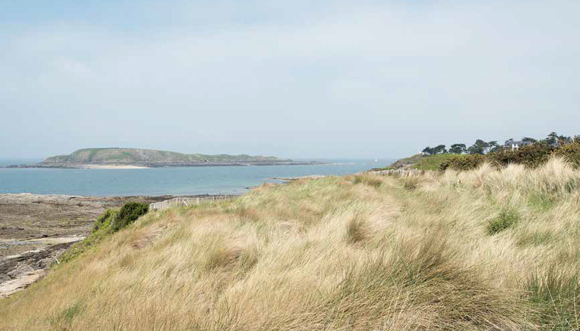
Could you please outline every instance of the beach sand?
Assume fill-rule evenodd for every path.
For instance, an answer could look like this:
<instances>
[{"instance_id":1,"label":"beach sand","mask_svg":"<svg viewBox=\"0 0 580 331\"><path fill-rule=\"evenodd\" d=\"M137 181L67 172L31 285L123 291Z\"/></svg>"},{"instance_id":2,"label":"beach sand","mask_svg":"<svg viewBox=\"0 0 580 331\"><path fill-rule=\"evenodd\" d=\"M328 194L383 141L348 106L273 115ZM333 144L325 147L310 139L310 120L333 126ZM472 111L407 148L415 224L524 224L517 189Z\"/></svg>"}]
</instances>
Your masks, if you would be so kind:
<instances>
[{"instance_id":1,"label":"beach sand","mask_svg":"<svg viewBox=\"0 0 580 331\"><path fill-rule=\"evenodd\" d=\"M125 165L85 165L81 168L86 169L118 169L120 170L125 169L145 169L149 168L145 166Z\"/></svg>"}]
</instances>

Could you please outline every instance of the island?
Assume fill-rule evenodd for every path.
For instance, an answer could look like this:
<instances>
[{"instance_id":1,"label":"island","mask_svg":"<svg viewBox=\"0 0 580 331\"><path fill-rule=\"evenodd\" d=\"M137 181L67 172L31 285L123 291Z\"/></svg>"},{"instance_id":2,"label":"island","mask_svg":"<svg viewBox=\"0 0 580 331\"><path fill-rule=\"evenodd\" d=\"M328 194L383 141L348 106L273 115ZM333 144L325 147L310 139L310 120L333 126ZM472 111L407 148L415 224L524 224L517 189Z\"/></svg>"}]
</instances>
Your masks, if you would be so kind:
<instances>
[{"instance_id":1,"label":"island","mask_svg":"<svg viewBox=\"0 0 580 331\"><path fill-rule=\"evenodd\" d=\"M132 148L89 148L78 150L68 155L61 155L50 157L39 163L26 165L12 165L7 168L47 168L80 169L107 168L105 169L127 169L161 167L187 167L210 166L259 166L282 165L300 165L319 164L315 162L297 162L287 159L281 159L271 156L232 155L224 154L215 155L195 154L186 154L168 151Z\"/></svg>"}]
</instances>

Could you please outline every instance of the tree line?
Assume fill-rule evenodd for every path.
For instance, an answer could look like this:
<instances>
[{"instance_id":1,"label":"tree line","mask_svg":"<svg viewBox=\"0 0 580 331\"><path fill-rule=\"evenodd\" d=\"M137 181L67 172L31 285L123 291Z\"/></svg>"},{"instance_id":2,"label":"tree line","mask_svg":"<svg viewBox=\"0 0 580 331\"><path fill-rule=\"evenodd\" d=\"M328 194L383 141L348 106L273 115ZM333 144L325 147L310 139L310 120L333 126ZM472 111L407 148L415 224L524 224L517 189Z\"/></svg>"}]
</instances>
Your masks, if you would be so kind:
<instances>
[{"instance_id":1,"label":"tree line","mask_svg":"<svg viewBox=\"0 0 580 331\"><path fill-rule=\"evenodd\" d=\"M466 144L460 143L452 144L448 150L445 145L440 145L433 147L427 147L422 150L422 154L426 155L447 154L476 154L483 155L492 152L496 152L508 145L515 142L513 138L511 138L506 141L504 145L499 145L497 141L485 141L481 139L477 139L474 144L468 147ZM580 136L568 137L569 136L560 135L555 132L551 132L546 138L539 140L528 137L523 137L521 141L528 144L543 144L553 146L561 145L576 140L580 140Z\"/></svg>"}]
</instances>

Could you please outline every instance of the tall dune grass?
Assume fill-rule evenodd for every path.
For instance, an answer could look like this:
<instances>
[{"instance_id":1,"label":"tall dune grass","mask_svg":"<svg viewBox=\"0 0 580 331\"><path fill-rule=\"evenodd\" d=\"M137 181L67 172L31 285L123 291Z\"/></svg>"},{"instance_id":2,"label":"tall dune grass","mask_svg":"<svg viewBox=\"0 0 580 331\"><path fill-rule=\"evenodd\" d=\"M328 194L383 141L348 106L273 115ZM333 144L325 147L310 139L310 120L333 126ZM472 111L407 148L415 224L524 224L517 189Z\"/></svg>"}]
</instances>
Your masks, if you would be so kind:
<instances>
[{"instance_id":1,"label":"tall dune grass","mask_svg":"<svg viewBox=\"0 0 580 331\"><path fill-rule=\"evenodd\" d=\"M120 231L97 247L60 268L27 290L0 302L0 330L430 330L572 330L580 328L579 274L580 266L580 174L561 160L555 159L535 171L512 165L500 171L486 165L471 172L426 173L415 177L400 178L370 174L296 181L290 184L263 186L236 200L148 214L128 229ZM490 224L500 224L495 231L490 231Z\"/></svg>"}]
</instances>

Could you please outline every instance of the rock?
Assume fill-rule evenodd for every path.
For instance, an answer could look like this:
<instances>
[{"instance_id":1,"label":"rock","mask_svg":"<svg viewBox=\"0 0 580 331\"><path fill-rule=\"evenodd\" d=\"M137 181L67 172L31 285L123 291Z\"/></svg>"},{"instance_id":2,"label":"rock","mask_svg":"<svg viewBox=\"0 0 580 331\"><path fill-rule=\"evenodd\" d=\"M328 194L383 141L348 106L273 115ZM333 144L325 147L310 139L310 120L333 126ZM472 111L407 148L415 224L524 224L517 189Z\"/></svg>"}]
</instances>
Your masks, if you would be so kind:
<instances>
[{"instance_id":1,"label":"rock","mask_svg":"<svg viewBox=\"0 0 580 331\"><path fill-rule=\"evenodd\" d=\"M46 274L45 270L37 270L28 272L20 276L19 278L7 281L0 284L0 297L7 297L19 291L24 289L33 283L44 277Z\"/></svg>"}]
</instances>

